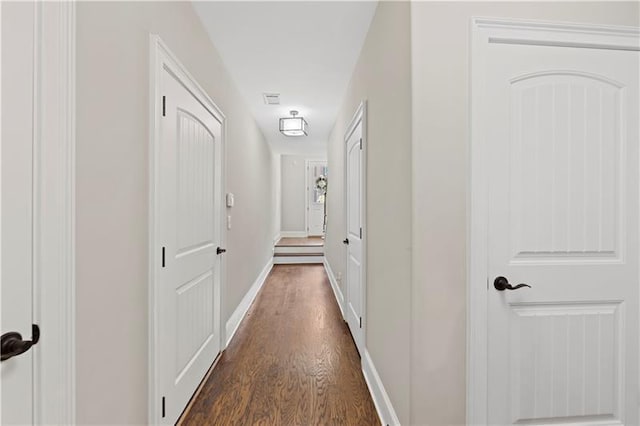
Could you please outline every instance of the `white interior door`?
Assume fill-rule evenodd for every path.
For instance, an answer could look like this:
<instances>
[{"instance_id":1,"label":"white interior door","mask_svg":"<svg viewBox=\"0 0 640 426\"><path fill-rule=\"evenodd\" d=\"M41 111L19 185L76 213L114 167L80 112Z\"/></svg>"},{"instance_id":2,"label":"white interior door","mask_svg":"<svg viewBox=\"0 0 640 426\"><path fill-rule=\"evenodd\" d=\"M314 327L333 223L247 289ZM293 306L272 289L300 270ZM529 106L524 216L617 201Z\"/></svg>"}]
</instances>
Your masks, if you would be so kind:
<instances>
[{"instance_id":1,"label":"white interior door","mask_svg":"<svg viewBox=\"0 0 640 426\"><path fill-rule=\"evenodd\" d=\"M2 243L1 333L18 332L24 340L30 340L32 333L33 313L32 308L33 276L32 272L33 264L32 250L33 244L33 135L34 15L34 3L1 2L2 76L2 150L1 154L2 210ZM2 424L33 424L33 354L37 346L0 364L1 413L0 418ZM3 355L9 353L3 348Z\"/></svg>"},{"instance_id":2,"label":"white interior door","mask_svg":"<svg viewBox=\"0 0 640 426\"><path fill-rule=\"evenodd\" d=\"M488 418L490 424L515 424L638 425L638 335L639 274L638 270L639 134L638 129L639 53L635 51L513 44L489 44L486 65L486 165L488 184ZM532 287L498 291L494 284L496 277L504 277L513 285L525 283Z\"/></svg>"},{"instance_id":3,"label":"white interior door","mask_svg":"<svg viewBox=\"0 0 640 426\"><path fill-rule=\"evenodd\" d=\"M161 122L161 138L159 171L160 205L158 230L163 259L160 270L161 289L158 297L159 358L160 390L164 399L163 423L175 423L220 350L220 307L221 257L216 252L221 240L222 158L222 124L170 71L163 70L161 82L165 114Z\"/></svg>"},{"instance_id":4,"label":"white interior door","mask_svg":"<svg viewBox=\"0 0 640 426\"><path fill-rule=\"evenodd\" d=\"M364 298L363 293L363 217L364 213L363 196L363 178L362 121L360 121L348 138L346 144L346 209L347 239L345 240L347 249L347 272L346 276L347 292L347 299L346 319L357 347L361 354L364 347L364 335L362 325Z\"/></svg>"},{"instance_id":5,"label":"white interior door","mask_svg":"<svg viewBox=\"0 0 640 426\"><path fill-rule=\"evenodd\" d=\"M309 161L307 164L307 217L308 227L307 231L309 236L320 236L324 235L325 196L324 192L316 187L316 181L321 176L327 177L327 164L323 161Z\"/></svg>"}]
</instances>

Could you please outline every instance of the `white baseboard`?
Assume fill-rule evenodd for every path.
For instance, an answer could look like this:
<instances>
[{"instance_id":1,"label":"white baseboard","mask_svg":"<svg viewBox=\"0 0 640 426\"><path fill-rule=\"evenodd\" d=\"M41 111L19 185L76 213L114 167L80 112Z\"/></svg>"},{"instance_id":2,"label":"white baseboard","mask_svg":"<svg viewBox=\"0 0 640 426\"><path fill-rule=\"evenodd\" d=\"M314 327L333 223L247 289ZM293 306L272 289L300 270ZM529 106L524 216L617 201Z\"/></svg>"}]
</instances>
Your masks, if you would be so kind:
<instances>
[{"instance_id":1,"label":"white baseboard","mask_svg":"<svg viewBox=\"0 0 640 426\"><path fill-rule=\"evenodd\" d=\"M324 256L275 256L274 259L274 264L323 264Z\"/></svg>"},{"instance_id":2,"label":"white baseboard","mask_svg":"<svg viewBox=\"0 0 640 426\"><path fill-rule=\"evenodd\" d=\"M281 232L279 232L275 234L273 240L273 245L275 246L282 237L282 236Z\"/></svg>"},{"instance_id":3,"label":"white baseboard","mask_svg":"<svg viewBox=\"0 0 640 426\"><path fill-rule=\"evenodd\" d=\"M316 255L321 257L324 256L324 247L312 246L279 246L275 248L275 253L282 254L299 254Z\"/></svg>"},{"instance_id":4,"label":"white baseboard","mask_svg":"<svg viewBox=\"0 0 640 426\"><path fill-rule=\"evenodd\" d=\"M228 345L245 315L265 281L273 266L273 259L269 259L269 260L261 272L243 298L229 319L226 324L226 342L225 347Z\"/></svg>"},{"instance_id":5,"label":"white baseboard","mask_svg":"<svg viewBox=\"0 0 640 426\"><path fill-rule=\"evenodd\" d=\"M344 297L337 282L336 278L326 258L324 258L324 266L328 276L335 297L338 303L343 319L345 318L343 305L344 303Z\"/></svg>"},{"instance_id":6,"label":"white baseboard","mask_svg":"<svg viewBox=\"0 0 640 426\"><path fill-rule=\"evenodd\" d=\"M371 358L366 348L365 349L361 360L363 373L377 411L383 425L392 426L400 425L400 422L397 416L386 391L378 374Z\"/></svg>"},{"instance_id":7,"label":"white baseboard","mask_svg":"<svg viewBox=\"0 0 640 426\"><path fill-rule=\"evenodd\" d=\"M304 238L308 236L307 232L305 231L281 231L280 234L281 237L298 238Z\"/></svg>"}]
</instances>

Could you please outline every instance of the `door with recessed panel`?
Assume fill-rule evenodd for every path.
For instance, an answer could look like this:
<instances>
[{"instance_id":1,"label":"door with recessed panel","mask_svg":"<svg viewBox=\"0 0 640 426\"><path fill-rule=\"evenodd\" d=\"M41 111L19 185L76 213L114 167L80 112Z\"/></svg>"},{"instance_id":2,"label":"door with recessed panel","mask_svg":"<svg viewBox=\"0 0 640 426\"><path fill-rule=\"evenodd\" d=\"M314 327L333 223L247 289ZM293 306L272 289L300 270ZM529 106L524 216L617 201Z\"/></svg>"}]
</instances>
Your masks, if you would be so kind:
<instances>
[{"instance_id":1,"label":"door with recessed panel","mask_svg":"<svg viewBox=\"0 0 640 426\"><path fill-rule=\"evenodd\" d=\"M364 304L364 296L363 281L364 275L363 254L363 217L364 213L363 196L363 178L362 121L360 120L347 138L345 146L346 169L345 174L346 209L346 219L347 235L344 241L346 248L346 309L345 316L352 335L358 349L361 354L364 348L363 316Z\"/></svg>"},{"instance_id":2,"label":"door with recessed panel","mask_svg":"<svg viewBox=\"0 0 640 426\"><path fill-rule=\"evenodd\" d=\"M323 236L325 231L325 205L327 174L327 166L326 161L308 161L307 164L307 232L309 236Z\"/></svg>"},{"instance_id":3,"label":"door with recessed panel","mask_svg":"<svg viewBox=\"0 0 640 426\"><path fill-rule=\"evenodd\" d=\"M219 249L221 240L222 158L222 123L216 115L201 103L173 73L165 69L162 74L163 115L161 123L161 143L159 149L158 183L159 187L159 242L161 246L160 285L158 323L160 353L158 363L162 401L162 422L174 424L220 351L220 340L221 253Z\"/></svg>"},{"instance_id":4,"label":"door with recessed panel","mask_svg":"<svg viewBox=\"0 0 640 426\"><path fill-rule=\"evenodd\" d=\"M639 57L638 51L503 43L488 43L485 76L487 96L485 132L488 181L488 257L487 298L488 320L488 419L490 424L638 425L638 386L639 222Z\"/></svg>"}]
</instances>

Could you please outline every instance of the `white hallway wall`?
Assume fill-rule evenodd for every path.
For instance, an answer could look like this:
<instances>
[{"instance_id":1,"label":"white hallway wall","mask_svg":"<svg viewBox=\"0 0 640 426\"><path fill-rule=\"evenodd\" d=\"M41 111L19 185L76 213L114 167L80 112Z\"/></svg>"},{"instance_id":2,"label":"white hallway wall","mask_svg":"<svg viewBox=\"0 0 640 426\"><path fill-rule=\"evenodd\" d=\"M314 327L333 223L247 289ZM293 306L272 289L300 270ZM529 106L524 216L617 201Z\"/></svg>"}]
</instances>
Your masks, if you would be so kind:
<instances>
[{"instance_id":1,"label":"white hallway wall","mask_svg":"<svg viewBox=\"0 0 640 426\"><path fill-rule=\"evenodd\" d=\"M315 156L281 155L281 197L282 202L281 215L282 215L281 228L281 232L295 232L306 233L305 215L306 207L306 188L305 181L307 160L317 160L326 161L326 158Z\"/></svg>"},{"instance_id":2,"label":"white hallway wall","mask_svg":"<svg viewBox=\"0 0 640 426\"><path fill-rule=\"evenodd\" d=\"M474 16L500 17L640 26L639 2L411 2L412 98L413 221L412 228L413 240L411 308L412 337L411 378L411 425L452 425L465 423L466 385L466 320L467 196L469 177L468 157L469 139L469 63L470 19Z\"/></svg>"},{"instance_id":3,"label":"white hallway wall","mask_svg":"<svg viewBox=\"0 0 640 426\"><path fill-rule=\"evenodd\" d=\"M410 355L410 325L411 168L410 6L408 2L380 2L370 28L329 140L328 153L329 181L327 200L328 226L325 244L326 257L334 273L345 275L345 249L342 241L346 235L344 200L344 134L361 100L368 99L368 132L367 160L368 164L367 191L367 253L366 346L402 424L409 423ZM340 290L346 295L343 281Z\"/></svg>"},{"instance_id":4,"label":"white hallway wall","mask_svg":"<svg viewBox=\"0 0 640 426\"><path fill-rule=\"evenodd\" d=\"M278 232L279 218L274 217L278 209L275 168L278 164L190 4L186 2L80 2L77 6L77 371L77 424L147 424L148 312L147 306L148 172L149 33L158 33L227 116L227 191L235 193L235 206L231 210L233 229L227 232L227 282L223 310L224 322L229 317L271 256L273 235Z\"/></svg>"}]
</instances>

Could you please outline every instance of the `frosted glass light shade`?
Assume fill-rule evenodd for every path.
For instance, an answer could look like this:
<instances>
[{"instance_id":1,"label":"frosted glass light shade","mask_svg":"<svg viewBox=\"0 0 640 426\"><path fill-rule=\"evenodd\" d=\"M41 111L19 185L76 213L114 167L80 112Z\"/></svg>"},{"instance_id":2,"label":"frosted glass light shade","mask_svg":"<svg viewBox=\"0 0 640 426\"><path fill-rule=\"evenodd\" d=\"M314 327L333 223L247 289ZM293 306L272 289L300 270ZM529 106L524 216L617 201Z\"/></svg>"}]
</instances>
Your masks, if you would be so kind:
<instances>
[{"instance_id":1,"label":"frosted glass light shade","mask_svg":"<svg viewBox=\"0 0 640 426\"><path fill-rule=\"evenodd\" d=\"M279 123L279 128L280 132L287 136L308 136L308 124L304 118L300 117L288 117L286 118L280 118Z\"/></svg>"}]
</instances>

